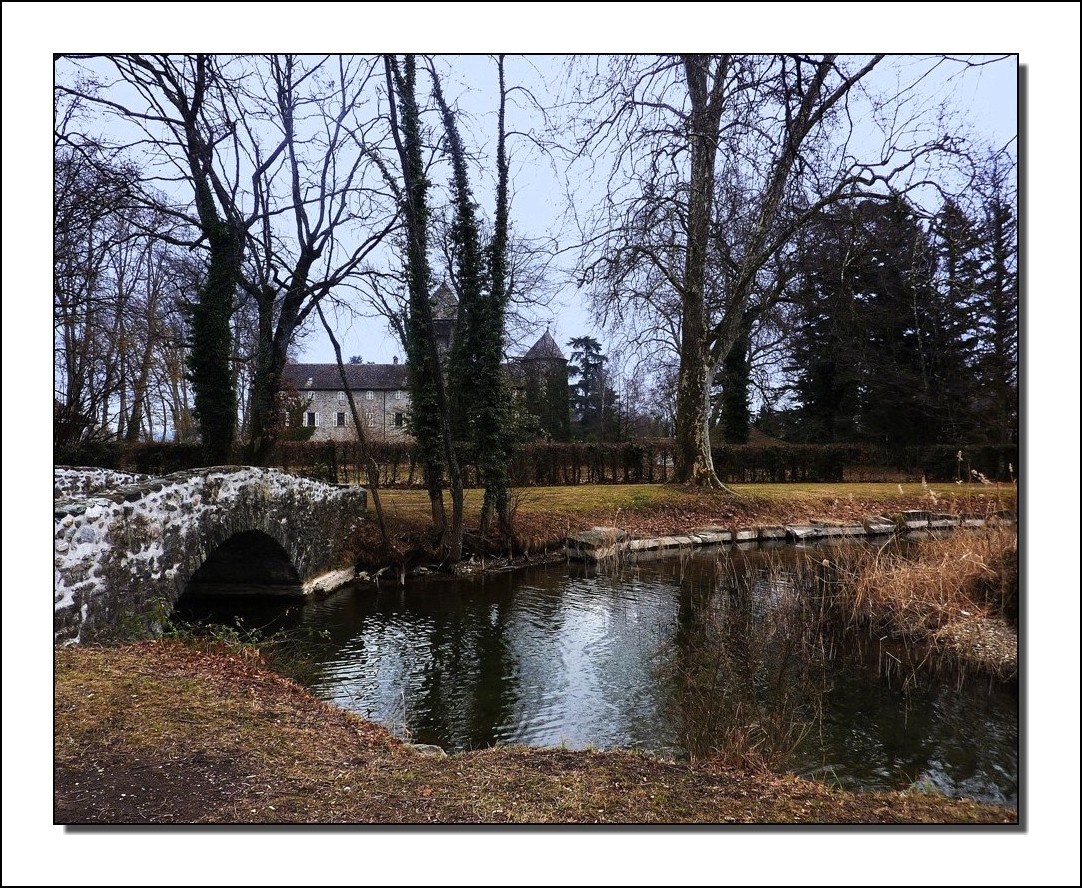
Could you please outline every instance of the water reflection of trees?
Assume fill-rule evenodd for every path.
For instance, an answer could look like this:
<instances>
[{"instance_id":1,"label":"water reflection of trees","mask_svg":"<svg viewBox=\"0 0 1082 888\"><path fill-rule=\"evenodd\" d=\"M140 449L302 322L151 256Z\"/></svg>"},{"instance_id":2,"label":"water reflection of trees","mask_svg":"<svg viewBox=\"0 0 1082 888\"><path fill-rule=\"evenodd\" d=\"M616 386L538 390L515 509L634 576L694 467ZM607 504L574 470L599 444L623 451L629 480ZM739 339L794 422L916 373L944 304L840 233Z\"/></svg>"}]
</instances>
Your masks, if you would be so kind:
<instances>
[{"instance_id":1,"label":"water reflection of trees","mask_svg":"<svg viewBox=\"0 0 1082 888\"><path fill-rule=\"evenodd\" d=\"M829 775L851 789L897 789L913 784L928 787L951 796L967 796L1010 806L1017 803L1017 701L1010 689L994 682L974 686L933 673L915 671L918 664L907 663L903 681L896 672L888 681L873 650L878 642L857 646L851 639L831 664L832 686L824 701L824 717L816 750L808 747L798 754L796 763L801 774Z\"/></svg>"},{"instance_id":2,"label":"water reflection of trees","mask_svg":"<svg viewBox=\"0 0 1082 888\"><path fill-rule=\"evenodd\" d=\"M460 600L455 608L448 599L460 599L459 595L427 598L431 620L427 643L431 655L424 666L409 705L409 729L414 738L425 742L450 743L459 748L480 748L492 745L511 722L519 694L515 657L510 648L508 627L515 601L504 583L497 582L488 585L482 594L482 606L464 606Z\"/></svg>"},{"instance_id":3,"label":"water reflection of trees","mask_svg":"<svg viewBox=\"0 0 1082 888\"><path fill-rule=\"evenodd\" d=\"M830 649L812 601L798 586L797 566L735 558L694 561L680 583L677 633L671 658L661 666L661 677L670 694L668 708L682 743L693 758L710 757L747 767L784 767L821 717L822 698L828 687L826 664Z\"/></svg>"},{"instance_id":4,"label":"water reflection of trees","mask_svg":"<svg viewBox=\"0 0 1082 888\"><path fill-rule=\"evenodd\" d=\"M821 619L816 604L825 588L822 561L832 551L789 550L699 553L689 558L629 561L605 572L551 570L472 581L432 581L419 588L335 598L305 609L305 622L334 628L318 689L323 696L396 728L404 725L414 739L460 749L502 742L638 745L664 752L686 750L696 757L718 755L734 763L780 767L858 787L897 787L920 781L946 792L1011 802L1016 792L1017 688L994 693L922 667L906 655L906 648Z\"/></svg>"}]
</instances>

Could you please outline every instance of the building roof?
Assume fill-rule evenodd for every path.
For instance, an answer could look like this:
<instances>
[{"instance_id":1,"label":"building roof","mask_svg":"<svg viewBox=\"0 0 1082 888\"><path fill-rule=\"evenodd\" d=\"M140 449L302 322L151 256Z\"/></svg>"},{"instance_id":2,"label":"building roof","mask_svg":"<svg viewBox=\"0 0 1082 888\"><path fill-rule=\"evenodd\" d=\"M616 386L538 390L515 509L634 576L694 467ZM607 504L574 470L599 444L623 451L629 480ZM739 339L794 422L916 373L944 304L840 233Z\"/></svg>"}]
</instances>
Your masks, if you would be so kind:
<instances>
[{"instance_id":1,"label":"building roof","mask_svg":"<svg viewBox=\"0 0 1082 888\"><path fill-rule=\"evenodd\" d=\"M344 369L351 390L393 391L408 389L408 372L405 364L345 364ZM282 375L282 383L301 391L340 391L342 387L337 364L298 364L285 365ZM524 369L519 361L567 360L550 333L546 331L522 357L510 359L505 365L512 378L521 378ZM458 301L446 283L442 283L433 295L436 318L452 319L457 316Z\"/></svg>"},{"instance_id":2,"label":"building roof","mask_svg":"<svg viewBox=\"0 0 1082 888\"><path fill-rule=\"evenodd\" d=\"M351 390L405 390L407 386L407 367L403 364L345 364L344 369ZM290 385L299 391L316 390L342 390L338 364L286 364L282 374L283 383Z\"/></svg>"},{"instance_id":3,"label":"building roof","mask_svg":"<svg viewBox=\"0 0 1082 888\"><path fill-rule=\"evenodd\" d=\"M567 360L556 342L547 330L526 353L522 356L521 360L549 360L554 359Z\"/></svg>"},{"instance_id":4,"label":"building roof","mask_svg":"<svg viewBox=\"0 0 1082 888\"><path fill-rule=\"evenodd\" d=\"M458 299L444 281L432 295L433 305L433 319L438 320L448 320L453 321L457 319L458 311Z\"/></svg>"}]
</instances>

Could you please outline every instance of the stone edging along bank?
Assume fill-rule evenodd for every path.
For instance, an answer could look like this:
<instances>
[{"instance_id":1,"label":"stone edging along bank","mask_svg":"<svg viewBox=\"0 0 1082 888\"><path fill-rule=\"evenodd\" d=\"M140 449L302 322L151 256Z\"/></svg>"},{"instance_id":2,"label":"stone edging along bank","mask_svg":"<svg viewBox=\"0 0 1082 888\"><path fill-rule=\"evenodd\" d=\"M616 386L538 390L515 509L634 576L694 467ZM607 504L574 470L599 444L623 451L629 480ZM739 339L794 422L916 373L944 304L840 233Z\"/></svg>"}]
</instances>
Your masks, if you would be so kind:
<instances>
[{"instance_id":1,"label":"stone edging along bank","mask_svg":"<svg viewBox=\"0 0 1082 888\"><path fill-rule=\"evenodd\" d=\"M805 524L771 525L743 528L708 526L695 529L684 534L634 539L627 531L613 527L597 527L568 536L565 543L567 555L570 559L593 563L628 553L644 553L723 544L784 540L799 542L813 540L870 536L915 535L932 530L947 530L959 527L972 528L1015 522L1014 513L1000 512L988 519L976 518L960 518L954 515L918 510L908 510L894 517L877 516L858 523L848 524L814 520Z\"/></svg>"}]
</instances>

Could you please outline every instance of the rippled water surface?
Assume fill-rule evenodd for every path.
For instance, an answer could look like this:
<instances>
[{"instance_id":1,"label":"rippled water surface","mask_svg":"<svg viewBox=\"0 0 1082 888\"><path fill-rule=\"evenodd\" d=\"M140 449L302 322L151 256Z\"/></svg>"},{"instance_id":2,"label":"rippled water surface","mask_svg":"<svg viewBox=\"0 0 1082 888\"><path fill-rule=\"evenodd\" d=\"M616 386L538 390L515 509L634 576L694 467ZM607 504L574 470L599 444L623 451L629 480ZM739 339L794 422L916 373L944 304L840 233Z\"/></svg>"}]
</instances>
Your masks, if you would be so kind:
<instances>
[{"instance_id":1,"label":"rippled water surface","mask_svg":"<svg viewBox=\"0 0 1082 888\"><path fill-rule=\"evenodd\" d=\"M431 579L380 590L345 590L326 600L288 607L280 602L244 608L245 624L309 628L327 634L315 649L319 667L310 688L319 696L421 741L459 750L505 743L582 747L638 747L678 756L685 754L692 734L708 744L735 725L805 724L808 733L788 767L850 787L899 788L918 782L943 792L1012 805L1017 803L1018 692L983 680L939 678L902 668L874 639L824 637L808 631L807 590L800 580L802 564L824 556L818 549L777 548L646 561L600 576L568 564L467 579ZM218 619L231 619L239 606L230 598L213 606Z\"/></svg>"}]
</instances>

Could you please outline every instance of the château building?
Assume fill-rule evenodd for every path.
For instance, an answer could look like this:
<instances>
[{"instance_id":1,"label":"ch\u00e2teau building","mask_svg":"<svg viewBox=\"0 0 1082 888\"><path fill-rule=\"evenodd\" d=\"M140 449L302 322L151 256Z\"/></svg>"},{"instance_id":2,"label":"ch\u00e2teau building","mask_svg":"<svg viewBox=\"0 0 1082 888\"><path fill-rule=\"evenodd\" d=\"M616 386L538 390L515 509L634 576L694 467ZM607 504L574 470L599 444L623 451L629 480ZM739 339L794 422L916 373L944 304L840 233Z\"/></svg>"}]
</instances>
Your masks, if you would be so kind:
<instances>
[{"instance_id":1,"label":"ch\u00e2teau building","mask_svg":"<svg viewBox=\"0 0 1082 888\"><path fill-rule=\"evenodd\" d=\"M536 417L543 432L555 440L567 439L569 432L568 361L550 333L546 330L524 355L509 360L505 366L514 391L526 410ZM410 406L407 366L396 357L391 364L360 363L344 365L347 381L370 440L382 441L409 440L408 421ZM302 423L315 428L311 440L353 440L355 436L349 405L337 364L297 364L286 364L282 377L284 389L299 395L303 403ZM445 356L451 348L459 301L444 282L432 295L434 322L439 352Z\"/></svg>"}]
</instances>

